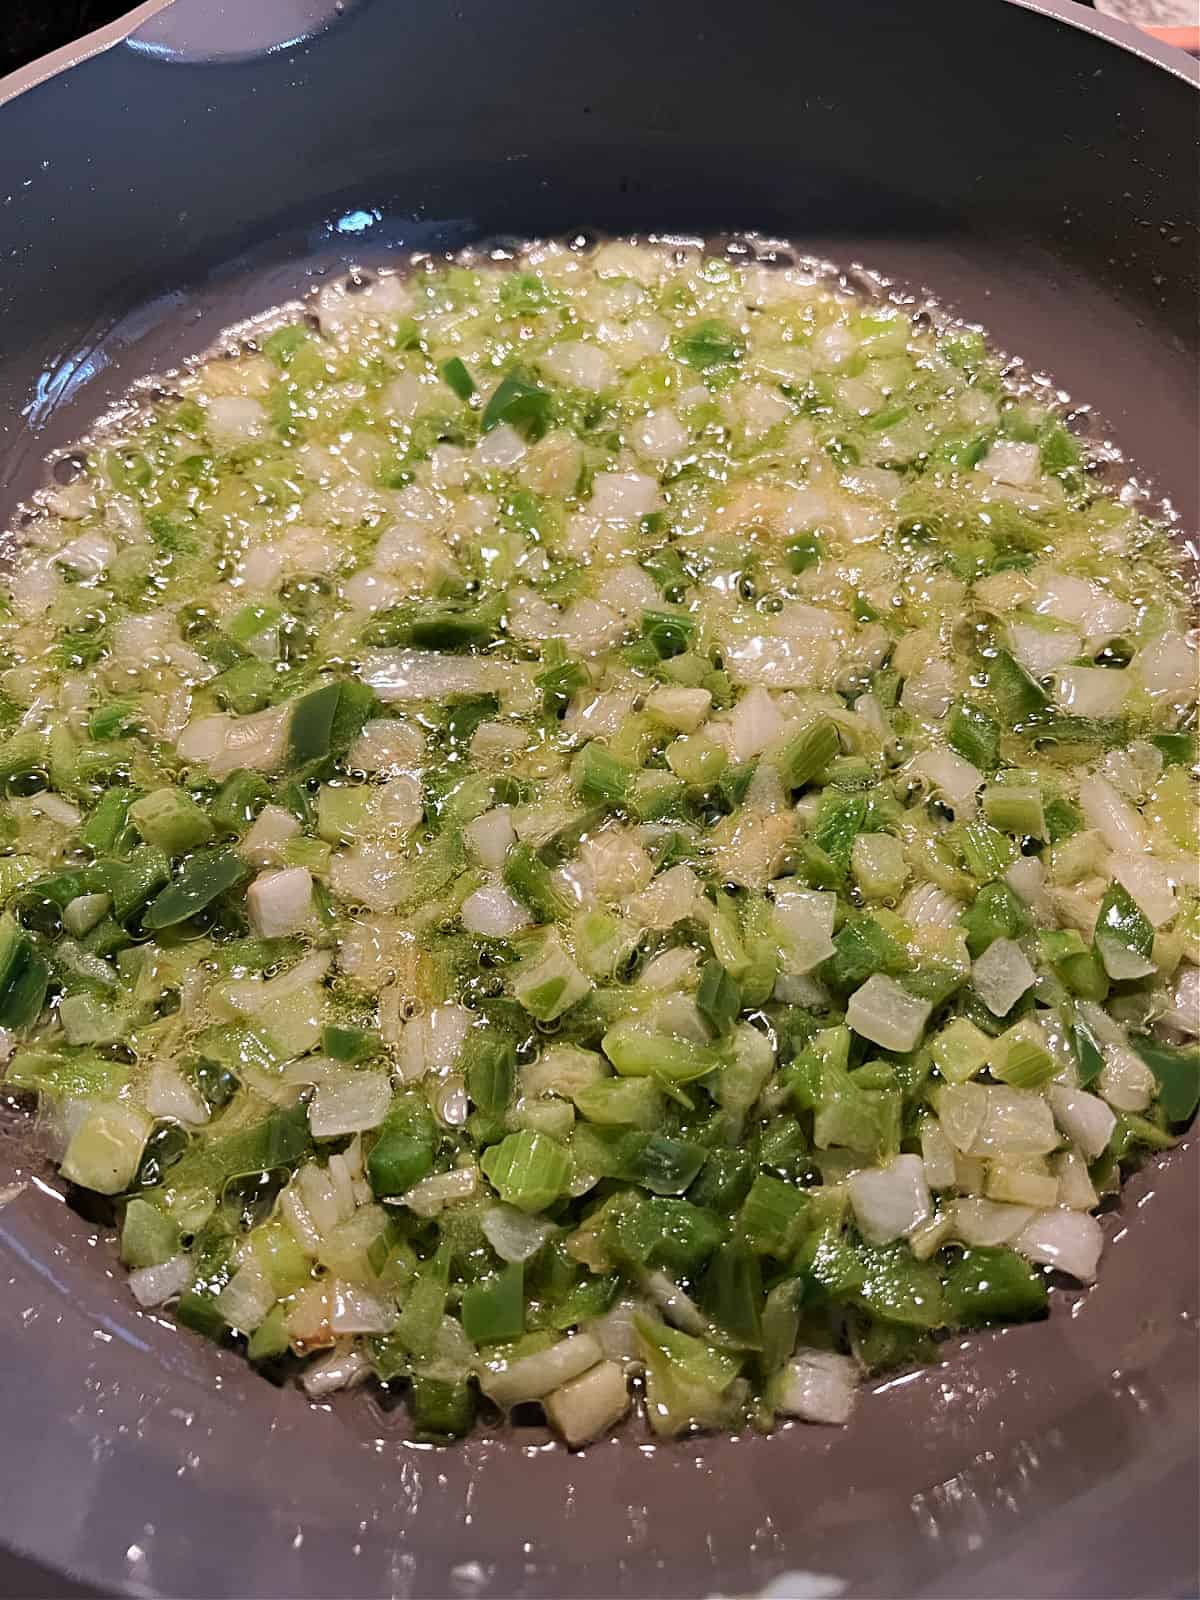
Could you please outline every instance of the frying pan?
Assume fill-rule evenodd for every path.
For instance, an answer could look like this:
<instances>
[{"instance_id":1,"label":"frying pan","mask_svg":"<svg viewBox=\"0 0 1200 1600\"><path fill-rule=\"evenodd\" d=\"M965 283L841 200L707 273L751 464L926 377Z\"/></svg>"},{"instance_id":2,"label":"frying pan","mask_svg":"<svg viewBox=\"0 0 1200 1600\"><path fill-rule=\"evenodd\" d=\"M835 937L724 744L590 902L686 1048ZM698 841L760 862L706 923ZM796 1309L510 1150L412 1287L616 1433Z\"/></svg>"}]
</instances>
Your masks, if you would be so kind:
<instances>
[{"instance_id":1,"label":"frying pan","mask_svg":"<svg viewBox=\"0 0 1200 1600\"><path fill-rule=\"evenodd\" d=\"M573 9L548 0L350 1L177 2L143 6L123 23L0 85L0 528L42 479L44 455L77 436L132 381L204 348L219 329L334 273L401 248L449 248L489 235L757 229L930 290L1095 407L1111 433L1194 529L1197 523L1195 69L1181 54L1066 0L926 0L912 8L887 0L752 0L709 8L689 0L621 0ZM238 1359L131 1307L108 1239L67 1205L12 1120L0 1137L0 1182L28 1180L0 1214L0 1536L13 1554L7 1592L62 1593L69 1576L106 1591L177 1596L699 1596L759 1593L865 1596L1181 1596L1195 1591L1197 1470L1197 1164L1194 1146L1150 1165L1128 1185L1095 1289L1057 1292L1050 1321L947 1344L945 1365L879 1384L846 1431L787 1427L772 1437L698 1438L651 1450L633 1432L573 1457L532 1427L438 1451L406 1442L399 1417L360 1392L319 1408L252 1375Z\"/></svg>"}]
</instances>

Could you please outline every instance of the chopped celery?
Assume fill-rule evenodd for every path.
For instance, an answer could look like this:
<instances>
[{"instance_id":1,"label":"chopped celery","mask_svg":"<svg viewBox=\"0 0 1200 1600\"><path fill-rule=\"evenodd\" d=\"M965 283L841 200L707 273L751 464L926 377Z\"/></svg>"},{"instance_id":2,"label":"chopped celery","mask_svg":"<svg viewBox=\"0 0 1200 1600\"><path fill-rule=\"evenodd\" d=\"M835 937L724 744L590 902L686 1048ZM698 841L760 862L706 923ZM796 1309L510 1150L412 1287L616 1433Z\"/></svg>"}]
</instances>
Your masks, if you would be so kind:
<instances>
[{"instance_id":1,"label":"chopped celery","mask_svg":"<svg viewBox=\"0 0 1200 1600\"><path fill-rule=\"evenodd\" d=\"M570 1154L562 1145L547 1135L523 1128L485 1151L480 1162L483 1171L502 1198L522 1211L531 1212L542 1210L563 1193L570 1180L572 1165Z\"/></svg>"}]
</instances>

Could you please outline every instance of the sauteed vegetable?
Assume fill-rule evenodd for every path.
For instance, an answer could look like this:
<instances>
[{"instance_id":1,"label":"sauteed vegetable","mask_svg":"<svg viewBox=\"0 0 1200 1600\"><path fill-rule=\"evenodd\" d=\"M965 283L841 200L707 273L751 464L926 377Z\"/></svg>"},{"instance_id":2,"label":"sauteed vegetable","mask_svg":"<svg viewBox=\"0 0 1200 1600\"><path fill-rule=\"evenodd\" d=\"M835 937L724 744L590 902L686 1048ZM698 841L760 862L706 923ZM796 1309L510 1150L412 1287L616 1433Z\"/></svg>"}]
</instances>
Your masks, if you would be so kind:
<instances>
[{"instance_id":1,"label":"sauteed vegetable","mask_svg":"<svg viewBox=\"0 0 1200 1600\"><path fill-rule=\"evenodd\" d=\"M32 1096L67 1181L113 1199L133 1295L273 1371L298 1359L311 1396L373 1378L406 1391L416 1428L436 1438L467 1432L482 1401L502 1412L534 1401L572 1446L610 1430L640 1394L653 1431L847 1419L862 1375L932 1357L943 1333L1045 1314L1049 1270L1088 1284L1103 1253L1098 1209L1136 1157L1170 1147L1200 1098L1195 659L1185 589L1162 528L1102 481L1054 391L1008 370L977 333L899 299L869 298L827 272L664 242L439 259L325 288L313 308L183 373L63 463L13 562L0 627L0 1015L8 1092Z\"/></svg>"}]
</instances>

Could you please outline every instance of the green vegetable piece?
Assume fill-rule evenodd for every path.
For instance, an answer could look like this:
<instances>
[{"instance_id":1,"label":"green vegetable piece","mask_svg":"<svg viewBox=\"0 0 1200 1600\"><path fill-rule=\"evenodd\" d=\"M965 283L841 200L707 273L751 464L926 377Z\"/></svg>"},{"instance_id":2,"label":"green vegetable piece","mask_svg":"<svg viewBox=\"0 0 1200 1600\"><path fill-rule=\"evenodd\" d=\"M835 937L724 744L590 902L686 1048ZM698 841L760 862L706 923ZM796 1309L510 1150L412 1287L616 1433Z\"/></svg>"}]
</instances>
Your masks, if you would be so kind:
<instances>
[{"instance_id":1,"label":"green vegetable piece","mask_svg":"<svg viewBox=\"0 0 1200 1600\"><path fill-rule=\"evenodd\" d=\"M466 1335L476 1344L498 1343L518 1338L525 1329L524 1269L521 1263L511 1263L498 1272L466 1287L462 1293L461 1318Z\"/></svg>"},{"instance_id":2,"label":"green vegetable piece","mask_svg":"<svg viewBox=\"0 0 1200 1600\"><path fill-rule=\"evenodd\" d=\"M774 758L785 786L793 790L801 788L815 780L839 752L840 746L836 724L828 717L816 717L800 730Z\"/></svg>"},{"instance_id":3,"label":"green vegetable piece","mask_svg":"<svg viewBox=\"0 0 1200 1600\"><path fill-rule=\"evenodd\" d=\"M986 772L994 770L999 762L1000 724L975 702L964 699L957 702L951 713L947 731L947 740L951 748L964 759Z\"/></svg>"},{"instance_id":4,"label":"green vegetable piece","mask_svg":"<svg viewBox=\"0 0 1200 1600\"><path fill-rule=\"evenodd\" d=\"M289 765L304 768L344 754L377 704L373 691L358 682L335 681L326 684L299 699L292 712L289 727Z\"/></svg>"},{"instance_id":5,"label":"green vegetable piece","mask_svg":"<svg viewBox=\"0 0 1200 1600\"><path fill-rule=\"evenodd\" d=\"M572 779L576 789L582 799L614 809L621 809L626 805L635 770L608 753L603 746L593 740L586 745L572 764Z\"/></svg>"},{"instance_id":6,"label":"green vegetable piece","mask_svg":"<svg viewBox=\"0 0 1200 1600\"><path fill-rule=\"evenodd\" d=\"M1194 764L1197 758L1196 736L1187 732L1150 734L1148 742L1152 745L1163 755L1165 765L1169 767L1177 765L1190 766Z\"/></svg>"},{"instance_id":7,"label":"green vegetable piece","mask_svg":"<svg viewBox=\"0 0 1200 1600\"><path fill-rule=\"evenodd\" d=\"M823 552L820 537L814 532L804 532L789 542L785 547L785 557L790 571L796 575L814 566L820 561Z\"/></svg>"},{"instance_id":8,"label":"green vegetable piece","mask_svg":"<svg viewBox=\"0 0 1200 1600\"><path fill-rule=\"evenodd\" d=\"M11 916L4 916L0 921L0 1028L21 1032L35 1022L43 1007L50 976L49 967L35 947L29 935L19 928Z\"/></svg>"},{"instance_id":9,"label":"green vegetable piece","mask_svg":"<svg viewBox=\"0 0 1200 1600\"><path fill-rule=\"evenodd\" d=\"M755 1177L755 1165L753 1157L748 1150L718 1147L708 1152L702 1168L688 1191L689 1197L696 1204L726 1215L736 1210L748 1194Z\"/></svg>"},{"instance_id":10,"label":"green vegetable piece","mask_svg":"<svg viewBox=\"0 0 1200 1600\"><path fill-rule=\"evenodd\" d=\"M906 970L909 962L905 948L872 917L861 916L845 923L834 938L834 954L828 958L821 968L822 975L833 988L848 991L858 987L875 973L897 974Z\"/></svg>"},{"instance_id":11,"label":"green vegetable piece","mask_svg":"<svg viewBox=\"0 0 1200 1600\"><path fill-rule=\"evenodd\" d=\"M322 1036L322 1051L335 1059L347 1063L359 1063L370 1059L379 1054L383 1044L379 1035L369 1030L346 1025L330 1024L325 1026Z\"/></svg>"},{"instance_id":12,"label":"green vegetable piece","mask_svg":"<svg viewBox=\"0 0 1200 1600\"><path fill-rule=\"evenodd\" d=\"M985 884L961 919L967 938L968 950L973 959L981 955L996 938L1017 939L1028 930L1029 922L1025 909L1014 893L1005 883L993 882Z\"/></svg>"},{"instance_id":13,"label":"green vegetable piece","mask_svg":"<svg viewBox=\"0 0 1200 1600\"><path fill-rule=\"evenodd\" d=\"M1152 925L1123 885L1114 880L1109 886L1102 900L1096 925L1095 940L1096 949L1110 977L1118 980L1146 976L1153 968L1154 931Z\"/></svg>"},{"instance_id":14,"label":"green vegetable piece","mask_svg":"<svg viewBox=\"0 0 1200 1600\"><path fill-rule=\"evenodd\" d=\"M148 931L157 931L187 920L202 911L223 893L244 881L250 870L247 863L232 850L219 849L195 854L187 861L176 879L160 892L142 916L142 925Z\"/></svg>"},{"instance_id":15,"label":"green vegetable piece","mask_svg":"<svg viewBox=\"0 0 1200 1600\"><path fill-rule=\"evenodd\" d=\"M125 861L101 860L87 871L87 886L90 891L109 894L112 902L111 913L116 922L126 923L170 878L170 860L159 847L144 845L133 851Z\"/></svg>"},{"instance_id":16,"label":"green vegetable piece","mask_svg":"<svg viewBox=\"0 0 1200 1600\"><path fill-rule=\"evenodd\" d=\"M564 1192L570 1181L572 1166L570 1154L559 1142L548 1135L527 1128L507 1136L502 1142L487 1149L480 1160L481 1169L503 1200L528 1213L544 1210Z\"/></svg>"},{"instance_id":17,"label":"green vegetable piece","mask_svg":"<svg viewBox=\"0 0 1200 1600\"><path fill-rule=\"evenodd\" d=\"M653 1430L661 1436L672 1437L694 1426L718 1426L731 1422L737 1405L729 1393L741 1368L741 1360L678 1330L639 1314L633 1320L647 1372L647 1414Z\"/></svg>"},{"instance_id":18,"label":"green vegetable piece","mask_svg":"<svg viewBox=\"0 0 1200 1600\"><path fill-rule=\"evenodd\" d=\"M1026 1320L1046 1314L1048 1299L1045 1278L1014 1251L1004 1247L977 1247L967 1249L955 1257L944 1277L945 1317L950 1326L977 1327L998 1320Z\"/></svg>"},{"instance_id":19,"label":"green vegetable piece","mask_svg":"<svg viewBox=\"0 0 1200 1600\"><path fill-rule=\"evenodd\" d=\"M553 400L549 392L530 382L516 372L512 372L501 381L488 400L482 414L480 429L485 435L502 423L507 423L528 439L535 440L546 432L553 410Z\"/></svg>"},{"instance_id":20,"label":"green vegetable piece","mask_svg":"<svg viewBox=\"0 0 1200 1600\"><path fill-rule=\"evenodd\" d=\"M458 357L452 357L440 364L439 371L443 379L461 401L468 402L475 391L476 385L464 362Z\"/></svg>"},{"instance_id":21,"label":"green vegetable piece","mask_svg":"<svg viewBox=\"0 0 1200 1600\"><path fill-rule=\"evenodd\" d=\"M270 798L271 791L265 779L257 772L240 770L233 773L226 779L210 804L209 815L216 828L231 832L242 832L253 822Z\"/></svg>"},{"instance_id":22,"label":"green vegetable piece","mask_svg":"<svg viewBox=\"0 0 1200 1600\"><path fill-rule=\"evenodd\" d=\"M180 855L210 841L214 829L208 817L190 796L180 790L166 787L145 795L130 806L128 817L148 844L159 846L171 855Z\"/></svg>"},{"instance_id":23,"label":"green vegetable piece","mask_svg":"<svg viewBox=\"0 0 1200 1600\"><path fill-rule=\"evenodd\" d=\"M136 791L126 787L117 787L105 791L80 830L80 841L98 855L102 855L114 848L120 835L125 830L129 808L136 795Z\"/></svg>"},{"instance_id":24,"label":"green vegetable piece","mask_svg":"<svg viewBox=\"0 0 1200 1600\"><path fill-rule=\"evenodd\" d=\"M697 628L696 618L684 613L655 610L645 610L642 614L641 628L643 638L652 645L658 659L665 660L680 656L688 650Z\"/></svg>"},{"instance_id":25,"label":"green vegetable piece","mask_svg":"<svg viewBox=\"0 0 1200 1600\"><path fill-rule=\"evenodd\" d=\"M587 686L590 681L586 668L577 662L565 661L556 666L548 668L535 676L534 683L542 691L542 706L546 715L561 718L565 713L574 695L578 690Z\"/></svg>"},{"instance_id":26,"label":"green vegetable piece","mask_svg":"<svg viewBox=\"0 0 1200 1600\"><path fill-rule=\"evenodd\" d=\"M722 1241L724 1230L716 1216L685 1200L675 1198L655 1197L618 1209L608 1231L614 1253L635 1268L658 1267L689 1275L699 1269Z\"/></svg>"},{"instance_id":27,"label":"green vegetable piece","mask_svg":"<svg viewBox=\"0 0 1200 1600\"><path fill-rule=\"evenodd\" d=\"M791 1256L804 1232L809 1205L807 1196L789 1183L766 1174L758 1174L739 1211L739 1226L750 1248L758 1254L785 1260Z\"/></svg>"},{"instance_id":28,"label":"green vegetable piece","mask_svg":"<svg viewBox=\"0 0 1200 1600\"><path fill-rule=\"evenodd\" d=\"M701 372L706 372L736 364L740 361L745 351L744 341L732 327L717 319L707 319L694 325L673 344L673 353L677 359Z\"/></svg>"},{"instance_id":29,"label":"green vegetable piece","mask_svg":"<svg viewBox=\"0 0 1200 1600\"><path fill-rule=\"evenodd\" d=\"M534 914L540 922L551 922L569 915L572 908L554 883L551 873L529 846L522 842L513 846L506 856L503 869L503 882Z\"/></svg>"},{"instance_id":30,"label":"green vegetable piece","mask_svg":"<svg viewBox=\"0 0 1200 1600\"><path fill-rule=\"evenodd\" d=\"M469 1433L475 1422L477 1403L475 1391L466 1380L447 1380L417 1373L413 1378L408 1403L415 1432L420 1437L438 1440L459 1438Z\"/></svg>"},{"instance_id":31,"label":"green vegetable piece","mask_svg":"<svg viewBox=\"0 0 1200 1600\"><path fill-rule=\"evenodd\" d=\"M463 1053L462 1067L470 1099L479 1110L489 1117L504 1118L512 1099L516 1069L516 1051L509 1040L483 1032L471 1034Z\"/></svg>"},{"instance_id":32,"label":"green vegetable piece","mask_svg":"<svg viewBox=\"0 0 1200 1600\"><path fill-rule=\"evenodd\" d=\"M704 965L696 998L697 1006L716 1034L721 1035L728 1031L742 1009L742 993L739 985L716 960L710 960Z\"/></svg>"},{"instance_id":33,"label":"green vegetable piece","mask_svg":"<svg viewBox=\"0 0 1200 1600\"><path fill-rule=\"evenodd\" d=\"M987 685L1000 714L1001 723L1006 726L1017 727L1044 710L1048 704L1047 695L1008 651L999 649L987 666Z\"/></svg>"},{"instance_id":34,"label":"green vegetable piece","mask_svg":"<svg viewBox=\"0 0 1200 1600\"><path fill-rule=\"evenodd\" d=\"M126 1203L122 1225L120 1250L122 1262L131 1269L161 1265L179 1251L179 1227L159 1206L144 1198L135 1196Z\"/></svg>"},{"instance_id":35,"label":"green vegetable piece","mask_svg":"<svg viewBox=\"0 0 1200 1600\"><path fill-rule=\"evenodd\" d=\"M1157 1103L1171 1125L1190 1124L1200 1102L1200 1044L1184 1048L1167 1045L1145 1038L1134 1038L1131 1043L1154 1075L1158 1085Z\"/></svg>"},{"instance_id":36,"label":"green vegetable piece","mask_svg":"<svg viewBox=\"0 0 1200 1600\"><path fill-rule=\"evenodd\" d=\"M759 1349L763 1343L762 1320L763 1288L759 1259L745 1243L733 1241L719 1246L710 1260L700 1287L700 1302L714 1323L738 1348Z\"/></svg>"}]
</instances>

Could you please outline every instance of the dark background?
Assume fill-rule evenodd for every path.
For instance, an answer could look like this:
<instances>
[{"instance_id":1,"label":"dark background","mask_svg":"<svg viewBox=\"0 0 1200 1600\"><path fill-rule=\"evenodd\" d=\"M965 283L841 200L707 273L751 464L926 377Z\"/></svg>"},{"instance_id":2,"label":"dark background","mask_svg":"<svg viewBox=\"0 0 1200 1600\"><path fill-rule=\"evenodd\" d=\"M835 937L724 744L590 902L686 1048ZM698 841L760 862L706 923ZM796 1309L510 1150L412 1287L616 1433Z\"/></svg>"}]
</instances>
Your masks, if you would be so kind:
<instances>
[{"instance_id":1,"label":"dark background","mask_svg":"<svg viewBox=\"0 0 1200 1600\"><path fill-rule=\"evenodd\" d=\"M135 5L138 0L0 0L0 75L12 71L26 62L112 20Z\"/></svg>"}]
</instances>

